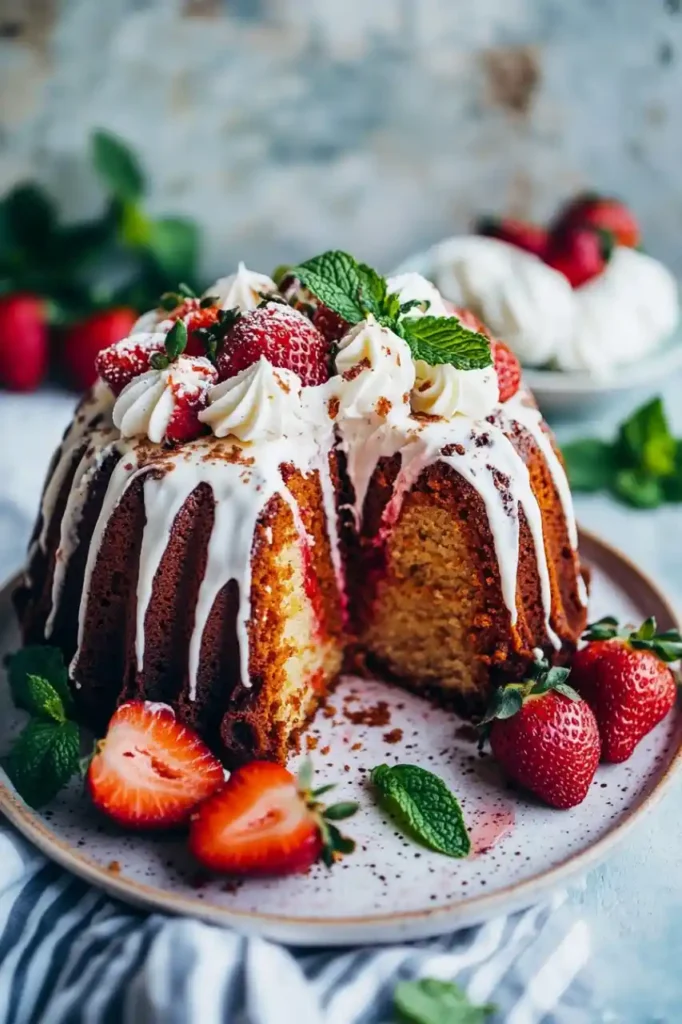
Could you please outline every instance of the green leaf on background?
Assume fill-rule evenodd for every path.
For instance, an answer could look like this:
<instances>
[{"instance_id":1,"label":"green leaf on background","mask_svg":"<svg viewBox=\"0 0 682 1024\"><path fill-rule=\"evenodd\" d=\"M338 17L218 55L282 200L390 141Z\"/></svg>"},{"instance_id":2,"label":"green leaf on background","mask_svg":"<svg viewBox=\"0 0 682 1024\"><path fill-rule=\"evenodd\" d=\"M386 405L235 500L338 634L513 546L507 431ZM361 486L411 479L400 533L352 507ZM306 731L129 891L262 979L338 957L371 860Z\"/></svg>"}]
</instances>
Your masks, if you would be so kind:
<instances>
[{"instance_id":1,"label":"green leaf on background","mask_svg":"<svg viewBox=\"0 0 682 1024\"><path fill-rule=\"evenodd\" d=\"M654 477L646 475L637 470L625 469L616 473L613 482L614 493L627 504L640 509L651 509L656 508L664 501L664 494L661 482Z\"/></svg>"},{"instance_id":2,"label":"green leaf on background","mask_svg":"<svg viewBox=\"0 0 682 1024\"><path fill-rule=\"evenodd\" d=\"M120 238L124 245L133 248L142 248L150 244L152 233L152 221L145 213L139 204L129 201L125 201L120 204L119 231Z\"/></svg>"},{"instance_id":3,"label":"green leaf on background","mask_svg":"<svg viewBox=\"0 0 682 1024\"><path fill-rule=\"evenodd\" d=\"M145 244L148 252L155 263L165 276L174 281L185 279L195 283L196 269L199 251L199 230L196 224L189 219L168 217L150 221L148 237Z\"/></svg>"},{"instance_id":4,"label":"green leaf on background","mask_svg":"<svg viewBox=\"0 0 682 1024\"><path fill-rule=\"evenodd\" d=\"M144 175L138 160L131 148L118 136L103 130L98 130L93 133L92 144L92 156L94 168L110 192L119 199L133 202L141 198L145 188Z\"/></svg>"},{"instance_id":5,"label":"green leaf on background","mask_svg":"<svg viewBox=\"0 0 682 1024\"><path fill-rule=\"evenodd\" d=\"M496 1007L491 1004L476 1006L471 1003L465 991L455 983L433 978L425 978L415 981L403 981L398 984L394 992L394 1004L399 1020L408 1024L482 1024L496 1011Z\"/></svg>"},{"instance_id":6,"label":"green leaf on background","mask_svg":"<svg viewBox=\"0 0 682 1024\"><path fill-rule=\"evenodd\" d=\"M673 475L675 470L676 442L670 430L661 398L657 397L636 410L621 426L619 434L619 446L625 460L647 474L658 477Z\"/></svg>"},{"instance_id":7,"label":"green leaf on background","mask_svg":"<svg viewBox=\"0 0 682 1024\"><path fill-rule=\"evenodd\" d=\"M79 731L75 723L68 721L61 724L34 718L15 741L4 762L4 766L10 779L19 793L30 806L37 808L50 802L59 791L79 769L80 754Z\"/></svg>"},{"instance_id":8,"label":"green leaf on background","mask_svg":"<svg viewBox=\"0 0 682 1024\"><path fill-rule=\"evenodd\" d=\"M664 495L666 501L674 503L682 502L682 441L676 440L675 463L675 469L673 475L665 477L661 480L661 485Z\"/></svg>"},{"instance_id":9,"label":"green leaf on background","mask_svg":"<svg viewBox=\"0 0 682 1024\"><path fill-rule=\"evenodd\" d=\"M618 467L616 455L612 444L596 439L583 439L561 446L571 487L576 491L593 492L609 488Z\"/></svg>"},{"instance_id":10,"label":"green leaf on background","mask_svg":"<svg viewBox=\"0 0 682 1024\"><path fill-rule=\"evenodd\" d=\"M56 226L57 219L54 204L50 196L38 184L28 183L14 187L3 199L5 226L9 238L18 247L30 253L39 255L43 252Z\"/></svg>"},{"instance_id":11,"label":"green leaf on background","mask_svg":"<svg viewBox=\"0 0 682 1024\"><path fill-rule=\"evenodd\" d=\"M36 645L23 648L8 657L9 682L13 701L16 706L35 714L35 704L27 681L31 676L45 679L55 691L67 713L71 707L72 701L68 680L68 676L62 653L58 648L46 645Z\"/></svg>"},{"instance_id":12,"label":"green leaf on background","mask_svg":"<svg viewBox=\"0 0 682 1024\"><path fill-rule=\"evenodd\" d=\"M431 772L414 765L379 765L372 770L370 778L378 793L380 802L408 834L430 848L445 855L458 858L466 857L470 853L471 843L459 803L440 778Z\"/></svg>"}]
</instances>

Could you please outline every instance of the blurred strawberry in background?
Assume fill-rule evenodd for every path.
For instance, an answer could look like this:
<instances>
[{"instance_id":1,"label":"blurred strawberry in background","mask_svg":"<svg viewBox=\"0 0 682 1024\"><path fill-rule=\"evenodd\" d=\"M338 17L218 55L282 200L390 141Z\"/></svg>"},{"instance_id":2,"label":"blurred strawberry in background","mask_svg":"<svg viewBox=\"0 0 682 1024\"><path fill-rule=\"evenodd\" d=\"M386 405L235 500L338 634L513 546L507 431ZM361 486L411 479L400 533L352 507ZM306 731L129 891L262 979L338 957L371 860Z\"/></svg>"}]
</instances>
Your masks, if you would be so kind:
<instances>
[{"instance_id":1,"label":"blurred strawberry in background","mask_svg":"<svg viewBox=\"0 0 682 1024\"><path fill-rule=\"evenodd\" d=\"M21 391L31 391L38 387L47 372L48 362L48 330L45 304L42 299L29 293L15 293L0 298L0 384L12 390Z\"/></svg>"},{"instance_id":2,"label":"blurred strawberry in background","mask_svg":"<svg viewBox=\"0 0 682 1024\"><path fill-rule=\"evenodd\" d=\"M90 221L62 224L54 201L40 184L29 182L17 185L0 200L0 387L26 392L37 388L50 372L70 386L81 391L95 380L94 360L97 352L127 335L139 313L156 306L160 295L183 281L196 288L200 233L195 223L185 217L150 217L145 210L146 177L134 153L120 138L98 130L91 139L90 160L105 192L102 214Z\"/></svg>"},{"instance_id":3,"label":"blurred strawberry in background","mask_svg":"<svg viewBox=\"0 0 682 1024\"><path fill-rule=\"evenodd\" d=\"M591 280L603 271L614 248L614 237L607 231L587 226L573 228L558 236L551 236L546 261L551 266L562 273L568 280L573 288L577 288Z\"/></svg>"},{"instance_id":4,"label":"blurred strawberry in background","mask_svg":"<svg viewBox=\"0 0 682 1024\"><path fill-rule=\"evenodd\" d=\"M610 233L617 245L635 248L641 244L641 234L638 222L630 209L621 201L612 197L601 196L595 193L581 193L560 209L550 228L551 235L555 238L579 228L590 228L602 229Z\"/></svg>"},{"instance_id":5,"label":"blurred strawberry in background","mask_svg":"<svg viewBox=\"0 0 682 1024\"><path fill-rule=\"evenodd\" d=\"M547 250L548 234L545 229L531 223L516 219L503 217L484 216L478 219L475 226L475 233L488 237L496 238L514 245L543 259Z\"/></svg>"},{"instance_id":6,"label":"blurred strawberry in background","mask_svg":"<svg viewBox=\"0 0 682 1024\"><path fill-rule=\"evenodd\" d=\"M78 390L86 390L94 383L97 376L95 360L99 352L127 336L138 317L138 313L130 307L120 307L96 313L66 330L62 347L60 361L69 383Z\"/></svg>"}]
</instances>

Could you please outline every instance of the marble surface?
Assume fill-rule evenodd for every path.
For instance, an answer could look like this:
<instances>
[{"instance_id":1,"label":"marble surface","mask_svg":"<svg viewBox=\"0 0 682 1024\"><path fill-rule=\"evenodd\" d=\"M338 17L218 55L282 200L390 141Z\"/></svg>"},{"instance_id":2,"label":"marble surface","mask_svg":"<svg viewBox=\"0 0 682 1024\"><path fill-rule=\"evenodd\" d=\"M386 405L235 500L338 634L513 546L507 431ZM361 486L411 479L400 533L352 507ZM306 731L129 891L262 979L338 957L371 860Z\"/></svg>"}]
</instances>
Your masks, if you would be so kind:
<instances>
[{"instance_id":1,"label":"marble surface","mask_svg":"<svg viewBox=\"0 0 682 1024\"><path fill-rule=\"evenodd\" d=\"M570 896L591 924L594 968L601 999L611 1008L603 1019L635 1024L679 1021L682 1011L682 973L679 968L679 953L682 942L682 888L679 869L682 846L682 779L678 780L658 807L605 865L589 874L585 887L577 887ZM63 392L45 391L33 396L16 396L0 393L0 563L0 578L6 578L21 564L48 459L70 415L75 399ZM682 610L682 506L670 506L648 513L634 512L600 495L577 498L578 517L583 524L623 550L664 588L678 608ZM590 421L555 423L560 440L585 434L609 436L625 409L595 409ZM682 403L678 402L682 378L668 381L663 393L677 432L682 435Z\"/></svg>"}]
</instances>

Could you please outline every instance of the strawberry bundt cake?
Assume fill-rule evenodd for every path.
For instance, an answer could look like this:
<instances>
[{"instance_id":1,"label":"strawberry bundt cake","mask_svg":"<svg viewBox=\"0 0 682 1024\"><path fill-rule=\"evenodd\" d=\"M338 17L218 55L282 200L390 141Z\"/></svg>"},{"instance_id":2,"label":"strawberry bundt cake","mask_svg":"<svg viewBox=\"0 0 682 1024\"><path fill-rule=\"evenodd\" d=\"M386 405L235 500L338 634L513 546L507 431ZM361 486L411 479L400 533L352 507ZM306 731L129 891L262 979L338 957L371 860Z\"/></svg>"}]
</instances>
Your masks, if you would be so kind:
<instances>
[{"instance_id":1,"label":"strawberry bundt cake","mask_svg":"<svg viewBox=\"0 0 682 1024\"><path fill-rule=\"evenodd\" d=\"M515 358L470 315L447 304L431 284L414 273L387 281L343 252L328 252L293 269L277 282L245 269L217 282L205 297L164 296L163 307L142 317L129 337L98 355L98 383L81 402L50 467L25 573L15 599L26 643L52 643L63 650L82 720L101 731L119 702L134 697L166 702L230 764L258 756L282 760L345 666L385 677L476 712L497 683L522 675L539 647L555 663L569 655L585 625L586 605L570 491L554 442L521 378Z\"/></svg>"}]
</instances>

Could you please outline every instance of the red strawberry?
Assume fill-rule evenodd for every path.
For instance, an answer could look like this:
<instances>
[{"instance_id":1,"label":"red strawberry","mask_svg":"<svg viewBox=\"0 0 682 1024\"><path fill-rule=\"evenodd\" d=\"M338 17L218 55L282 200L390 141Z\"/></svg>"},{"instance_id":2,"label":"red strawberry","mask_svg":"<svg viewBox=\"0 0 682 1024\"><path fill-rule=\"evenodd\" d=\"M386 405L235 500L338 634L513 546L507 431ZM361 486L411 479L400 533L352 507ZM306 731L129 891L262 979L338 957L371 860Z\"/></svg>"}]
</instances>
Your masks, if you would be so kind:
<instances>
[{"instance_id":1,"label":"red strawberry","mask_svg":"<svg viewBox=\"0 0 682 1024\"><path fill-rule=\"evenodd\" d=\"M564 809L575 806L584 800L597 768L600 754L600 740L596 721L591 709L566 682L568 671L564 669L548 669L547 662L537 665L535 678L520 684L510 684L497 691L491 712L482 720L490 726L489 736L492 752L510 777L553 807Z\"/></svg>"},{"instance_id":2,"label":"red strawberry","mask_svg":"<svg viewBox=\"0 0 682 1024\"><path fill-rule=\"evenodd\" d=\"M613 249L613 236L604 230L588 227L576 227L560 235L556 235L551 238L545 261L549 265L563 274L574 288L578 288L600 274L604 270Z\"/></svg>"},{"instance_id":3,"label":"red strawberry","mask_svg":"<svg viewBox=\"0 0 682 1024\"><path fill-rule=\"evenodd\" d=\"M178 319L184 319L187 327L188 337L185 353L191 356L204 356L206 352L206 346L201 331L209 329L217 323L221 311L218 305L202 306L203 299L195 298L186 298L179 306L168 314L168 319L174 321Z\"/></svg>"},{"instance_id":4,"label":"red strawberry","mask_svg":"<svg viewBox=\"0 0 682 1024\"><path fill-rule=\"evenodd\" d=\"M548 243L548 232L544 229L530 223L511 218L499 218L489 216L479 218L475 225L475 230L477 234L502 240L544 259Z\"/></svg>"},{"instance_id":5,"label":"red strawberry","mask_svg":"<svg viewBox=\"0 0 682 1024\"><path fill-rule=\"evenodd\" d=\"M143 335L134 335L118 342L99 352L95 360L95 367L98 374L110 387L117 396L133 378L150 369L150 359L154 352L163 352L163 344L151 345L148 340L142 340Z\"/></svg>"},{"instance_id":6,"label":"red strawberry","mask_svg":"<svg viewBox=\"0 0 682 1024\"><path fill-rule=\"evenodd\" d=\"M28 293L16 293L0 298L0 384L12 390L21 391L31 391L38 387L48 368L48 332L44 304L40 298Z\"/></svg>"},{"instance_id":7,"label":"red strawberry","mask_svg":"<svg viewBox=\"0 0 682 1024\"><path fill-rule=\"evenodd\" d=\"M323 304L319 304L315 310L312 317L312 322L324 337L326 341L331 343L339 341L348 331L351 325L341 317Z\"/></svg>"},{"instance_id":8,"label":"red strawberry","mask_svg":"<svg viewBox=\"0 0 682 1024\"><path fill-rule=\"evenodd\" d=\"M521 378L521 367L517 358L508 346L502 342L492 338L491 349L494 366L498 378L499 396L500 402L505 402L515 395L519 389Z\"/></svg>"},{"instance_id":9,"label":"red strawberry","mask_svg":"<svg viewBox=\"0 0 682 1024\"><path fill-rule=\"evenodd\" d=\"M174 410L166 428L165 441L182 443L193 439L206 432L206 428L199 418L199 414L208 404L208 388L217 381L217 372L207 359L182 355L172 362L166 370L166 385L172 392L175 404Z\"/></svg>"},{"instance_id":10,"label":"red strawberry","mask_svg":"<svg viewBox=\"0 0 682 1024\"><path fill-rule=\"evenodd\" d=\"M572 682L594 712L602 739L602 760L617 763L627 760L640 740L669 713L676 701L676 681L673 673L666 663L677 660L682 654L682 640L676 629L657 635L655 619L648 619L637 631L619 630L616 620L607 617L587 628L587 645L575 654L572 667Z\"/></svg>"},{"instance_id":11,"label":"red strawberry","mask_svg":"<svg viewBox=\"0 0 682 1024\"><path fill-rule=\"evenodd\" d=\"M455 305L448 300L444 300L447 309L460 320L463 325L474 331L492 339L492 335L486 325L470 310L464 307L460 307Z\"/></svg>"},{"instance_id":12,"label":"red strawberry","mask_svg":"<svg viewBox=\"0 0 682 1024\"><path fill-rule=\"evenodd\" d=\"M168 827L185 822L194 807L222 785L224 778L223 766L195 733L177 720L171 708L163 704L139 701L132 701L119 706L110 721L106 737L100 741L88 768L87 787L96 806L122 825L147 829Z\"/></svg>"},{"instance_id":13,"label":"red strawberry","mask_svg":"<svg viewBox=\"0 0 682 1024\"><path fill-rule=\"evenodd\" d=\"M66 331L61 354L62 362L71 383L80 390L88 389L96 380L97 372L95 365L96 357L100 351L127 337L133 325L138 318L135 311L127 307L120 307L96 313Z\"/></svg>"},{"instance_id":14,"label":"red strawberry","mask_svg":"<svg viewBox=\"0 0 682 1024\"><path fill-rule=\"evenodd\" d=\"M551 227L551 235L560 236L579 227L590 227L603 229L611 233L618 245L636 248L642 240L638 222L626 205L617 199L592 193L584 193L576 197L560 210Z\"/></svg>"},{"instance_id":15,"label":"red strawberry","mask_svg":"<svg viewBox=\"0 0 682 1024\"><path fill-rule=\"evenodd\" d=\"M224 787L201 806L193 816L190 829L189 846L192 853L205 867L235 875L280 875L303 872L320 858L331 866L336 854L352 852L353 842L342 836L332 822L350 816L357 808L355 804L339 804L325 810L310 789L310 771L306 767L297 779L281 765L263 761L254 761L233 772Z\"/></svg>"},{"instance_id":16,"label":"red strawberry","mask_svg":"<svg viewBox=\"0 0 682 1024\"><path fill-rule=\"evenodd\" d=\"M329 345L318 329L300 312L281 303L271 302L239 317L227 334L217 357L217 364L221 381L229 378L258 361L261 356L265 356L273 366L290 370L298 374L304 385L317 385L325 382L329 376L328 364Z\"/></svg>"}]
</instances>

